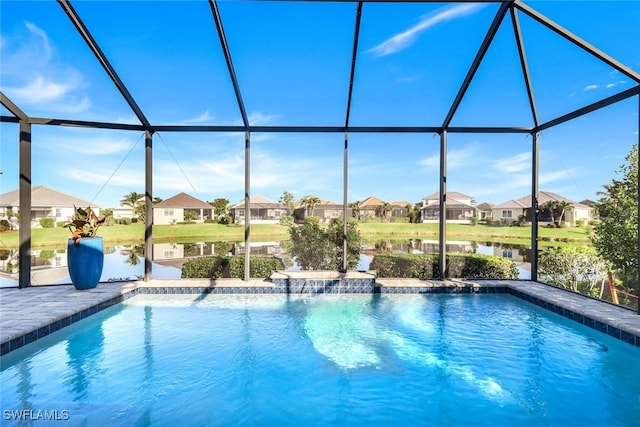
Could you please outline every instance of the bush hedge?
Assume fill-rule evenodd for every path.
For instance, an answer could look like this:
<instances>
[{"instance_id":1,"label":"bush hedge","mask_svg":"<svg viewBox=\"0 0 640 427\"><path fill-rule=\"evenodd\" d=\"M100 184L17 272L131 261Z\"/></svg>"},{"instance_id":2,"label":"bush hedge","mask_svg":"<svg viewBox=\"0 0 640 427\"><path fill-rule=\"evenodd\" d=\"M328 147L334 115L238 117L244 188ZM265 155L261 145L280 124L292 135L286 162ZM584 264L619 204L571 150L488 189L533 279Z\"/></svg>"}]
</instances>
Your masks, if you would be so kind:
<instances>
[{"instance_id":1,"label":"bush hedge","mask_svg":"<svg viewBox=\"0 0 640 427\"><path fill-rule=\"evenodd\" d=\"M39 222L42 228L54 228L55 222L53 218L41 218Z\"/></svg>"},{"instance_id":2,"label":"bush hedge","mask_svg":"<svg viewBox=\"0 0 640 427\"><path fill-rule=\"evenodd\" d=\"M446 254L446 268L444 278L472 278L495 279L517 279L519 273L515 263L511 260L495 256L476 254ZM431 279L439 277L438 270L439 254L381 254L374 257L370 265L370 269L375 270L378 277Z\"/></svg>"},{"instance_id":3,"label":"bush hedge","mask_svg":"<svg viewBox=\"0 0 640 427\"><path fill-rule=\"evenodd\" d=\"M234 256L228 257L213 256L198 258L188 261L183 264L181 278L244 278L245 257L241 256L237 257ZM250 277L255 278L269 278L274 270L285 270L284 262L280 258L274 257L267 257L253 256L250 260Z\"/></svg>"}]
</instances>

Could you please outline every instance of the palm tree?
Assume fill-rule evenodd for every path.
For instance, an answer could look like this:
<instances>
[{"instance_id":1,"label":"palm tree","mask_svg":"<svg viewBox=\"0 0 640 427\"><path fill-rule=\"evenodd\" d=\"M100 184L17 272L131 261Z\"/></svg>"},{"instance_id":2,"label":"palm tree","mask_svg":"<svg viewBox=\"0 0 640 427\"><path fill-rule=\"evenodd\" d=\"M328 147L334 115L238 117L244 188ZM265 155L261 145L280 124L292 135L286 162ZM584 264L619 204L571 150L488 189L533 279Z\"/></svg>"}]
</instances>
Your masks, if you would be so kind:
<instances>
[{"instance_id":1,"label":"palm tree","mask_svg":"<svg viewBox=\"0 0 640 427\"><path fill-rule=\"evenodd\" d=\"M558 201L556 205L556 209L560 210L559 222L563 222L564 220L565 212L569 211L570 212L574 211L574 206L571 202L567 201Z\"/></svg>"},{"instance_id":2,"label":"palm tree","mask_svg":"<svg viewBox=\"0 0 640 427\"><path fill-rule=\"evenodd\" d=\"M319 204L321 203L321 199L316 196L310 195L303 197L300 201L301 205L305 207L306 209L306 215L310 217L313 213L314 208Z\"/></svg>"},{"instance_id":3,"label":"palm tree","mask_svg":"<svg viewBox=\"0 0 640 427\"><path fill-rule=\"evenodd\" d=\"M393 210L393 206L391 203L387 202L383 202L380 208L380 211L382 216L385 220L389 220L390 215Z\"/></svg>"},{"instance_id":4,"label":"palm tree","mask_svg":"<svg viewBox=\"0 0 640 427\"><path fill-rule=\"evenodd\" d=\"M132 218L137 218L140 212L139 210L140 198L144 196L136 192L131 192L123 196L124 197L120 202L120 206L129 206L133 209L133 214Z\"/></svg>"},{"instance_id":5,"label":"palm tree","mask_svg":"<svg viewBox=\"0 0 640 427\"><path fill-rule=\"evenodd\" d=\"M352 210L352 216L357 219L360 220L361 220L360 204L360 201L355 201L357 202L352 202L348 204L348 208L349 206Z\"/></svg>"},{"instance_id":6,"label":"palm tree","mask_svg":"<svg viewBox=\"0 0 640 427\"><path fill-rule=\"evenodd\" d=\"M541 209L549 211L551 216L552 223L555 224L555 216L554 216L558 201L554 200L549 200L545 202L540 206Z\"/></svg>"},{"instance_id":7,"label":"palm tree","mask_svg":"<svg viewBox=\"0 0 640 427\"><path fill-rule=\"evenodd\" d=\"M128 247L121 248L120 253L127 256L125 262L129 264L134 266L140 263L140 258L144 257L144 244L135 244L135 245Z\"/></svg>"}]
</instances>

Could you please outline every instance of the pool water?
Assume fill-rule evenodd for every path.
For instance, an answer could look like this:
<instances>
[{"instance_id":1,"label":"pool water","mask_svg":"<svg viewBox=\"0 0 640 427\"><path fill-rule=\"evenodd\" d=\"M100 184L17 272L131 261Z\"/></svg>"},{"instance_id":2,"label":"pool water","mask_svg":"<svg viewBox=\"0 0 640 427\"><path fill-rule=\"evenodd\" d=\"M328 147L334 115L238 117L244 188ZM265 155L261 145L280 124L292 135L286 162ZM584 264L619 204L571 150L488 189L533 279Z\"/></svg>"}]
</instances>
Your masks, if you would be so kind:
<instances>
[{"instance_id":1,"label":"pool water","mask_svg":"<svg viewBox=\"0 0 640 427\"><path fill-rule=\"evenodd\" d=\"M2 357L2 425L130 426L329 426L640 426L640 349L507 295L206 295L139 295Z\"/></svg>"}]
</instances>

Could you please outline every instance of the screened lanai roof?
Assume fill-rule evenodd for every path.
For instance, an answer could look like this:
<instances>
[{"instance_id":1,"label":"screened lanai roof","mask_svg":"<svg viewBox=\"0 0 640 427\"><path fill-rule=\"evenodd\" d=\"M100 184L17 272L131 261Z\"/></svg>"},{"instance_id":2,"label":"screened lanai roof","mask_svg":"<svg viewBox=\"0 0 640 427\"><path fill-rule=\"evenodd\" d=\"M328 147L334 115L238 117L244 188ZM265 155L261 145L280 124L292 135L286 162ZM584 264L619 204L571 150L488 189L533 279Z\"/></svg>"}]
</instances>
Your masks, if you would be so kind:
<instances>
[{"instance_id":1,"label":"screened lanai roof","mask_svg":"<svg viewBox=\"0 0 640 427\"><path fill-rule=\"evenodd\" d=\"M3 121L11 121L16 112L6 104L11 101L35 123L59 124L84 120L89 125L117 124L152 130L232 130L273 131L280 130L363 131L451 130L543 129L556 119L601 101L619 100L638 93L638 25L640 7L637 2L547 1L515 1L434 2L328 1L187 1L53 2L10 1L2 3L3 53L2 65Z\"/></svg>"}]
</instances>

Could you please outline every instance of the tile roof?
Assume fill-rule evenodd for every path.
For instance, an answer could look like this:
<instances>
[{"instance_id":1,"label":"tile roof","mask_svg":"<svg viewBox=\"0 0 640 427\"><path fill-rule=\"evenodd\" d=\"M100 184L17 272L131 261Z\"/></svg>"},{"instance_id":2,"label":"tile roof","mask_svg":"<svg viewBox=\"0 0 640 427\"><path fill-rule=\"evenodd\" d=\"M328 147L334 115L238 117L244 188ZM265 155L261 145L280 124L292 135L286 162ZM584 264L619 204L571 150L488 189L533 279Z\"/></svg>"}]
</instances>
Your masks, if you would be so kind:
<instances>
[{"instance_id":1,"label":"tile roof","mask_svg":"<svg viewBox=\"0 0 640 427\"><path fill-rule=\"evenodd\" d=\"M369 196L371 197L368 197L359 203L360 208L375 207L379 207L380 205L381 207L384 202L383 200L374 196Z\"/></svg>"},{"instance_id":2,"label":"tile roof","mask_svg":"<svg viewBox=\"0 0 640 427\"><path fill-rule=\"evenodd\" d=\"M493 206L490 208L494 210L497 209L525 209L531 206L530 204L528 205L523 203L518 200L513 200L513 199Z\"/></svg>"},{"instance_id":3,"label":"tile roof","mask_svg":"<svg viewBox=\"0 0 640 427\"><path fill-rule=\"evenodd\" d=\"M31 186L31 201L32 209L58 207L73 207L71 206L84 207L91 206L99 209L98 205L76 197L59 191L42 185ZM0 194L0 206L10 206L19 207L19 190L14 190L6 193Z\"/></svg>"},{"instance_id":4,"label":"tile roof","mask_svg":"<svg viewBox=\"0 0 640 427\"><path fill-rule=\"evenodd\" d=\"M550 191L539 191L538 196L538 205L540 206L547 202L552 200L570 202L575 208L582 209L590 209L590 207L581 203L578 203ZM492 209L519 208L527 208L531 207L532 203L531 195L528 195L515 200L510 200L494 206Z\"/></svg>"},{"instance_id":5,"label":"tile roof","mask_svg":"<svg viewBox=\"0 0 640 427\"><path fill-rule=\"evenodd\" d=\"M178 208L201 209L213 209L213 206L203 201L185 193L183 192L178 194L160 202L153 206L155 208Z\"/></svg>"},{"instance_id":6,"label":"tile roof","mask_svg":"<svg viewBox=\"0 0 640 427\"><path fill-rule=\"evenodd\" d=\"M249 199L250 207L255 208L279 208L283 209L287 207L281 203L275 202L261 195L252 195ZM244 200L240 201L237 204L233 205L231 209L243 209L245 204Z\"/></svg>"},{"instance_id":7,"label":"tile roof","mask_svg":"<svg viewBox=\"0 0 640 427\"><path fill-rule=\"evenodd\" d=\"M538 196L538 205L540 206L548 201L554 200L557 201L562 201L571 203L575 208L589 209L589 206L584 205L552 192L548 191L539 191ZM531 195L528 195L516 200L526 207L530 207L532 203Z\"/></svg>"},{"instance_id":8,"label":"tile roof","mask_svg":"<svg viewBox=\"0 0 640 427\"><path fill-rule=\"evenodd\" d=\"M455 199L455 200L466 199L473 199L473 197L458 192L448 191L446 194L448 200ZM424 200L439 200L440 192L436 192L422 198Z\"/></svg>"}]
</instances>

